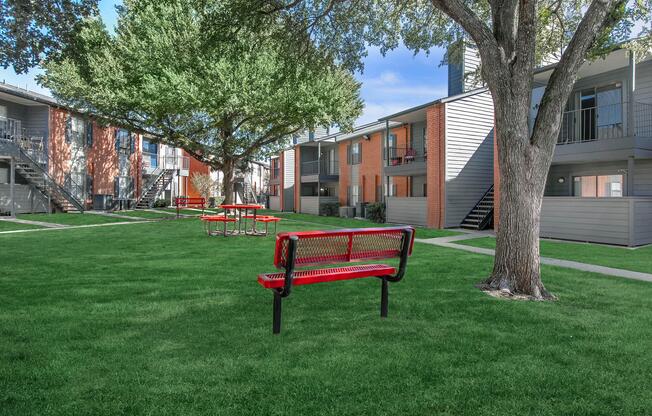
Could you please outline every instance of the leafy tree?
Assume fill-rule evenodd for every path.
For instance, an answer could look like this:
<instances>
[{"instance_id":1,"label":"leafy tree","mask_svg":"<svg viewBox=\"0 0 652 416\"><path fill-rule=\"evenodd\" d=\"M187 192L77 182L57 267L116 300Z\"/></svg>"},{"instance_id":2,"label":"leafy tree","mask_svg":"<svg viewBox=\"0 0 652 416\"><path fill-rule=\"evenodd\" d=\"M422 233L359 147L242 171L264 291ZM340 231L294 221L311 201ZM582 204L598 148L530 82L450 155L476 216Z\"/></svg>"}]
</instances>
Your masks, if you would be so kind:
<instances>
[{"instance_id":1,"label":"leafy tree","mask_svg":"<svg viewBox=\"0 0 652 416\"><path fill-rule=\"evenodd\" d=\"M277 151L286 144L291 135L310 127L335 124L346 128L360 115L362 104L358 97L359 85L349 73L328 60L313 61L308 54L301 56L287 54L276 44L282 33L281 26L272 19L264 30L251 30L247 26L230 24L216 30L227 2L214 0L199 1L187 0L127 0L121 8L115 35L109 34L99 20L89 22L77 40L75 52L62 61L48 64L42 81L58 99L78 109L90 111L108 122L134 130L149 132L162 142L182 148L199 160L224 173L223 190L228 203L232 199L234 173L238 167Z\"/></svg>"},{"instance_id":2,"label":"leafy tree","mask_svg":"<svg viewBox=\"0 0 652 416\"><path fill-rule=\"evenodd\" d=\"M208 201L209 197L213 196L216 188L216 181L213 180L210 174L194 172L191 176L191 182L194 188L198 191L200 195Z\"/></svg>"},{"instance_id":3,"label":"leafy tree","mask_svg":"<svg viewBox=\"0 0 652 416\"><path fill-rule=\"evenodd\" d=\"M501 178L500 187L500 213L495 262L492 274L484 283L484 287L544 299L555 298L544 287L540 275L539 236L540 214L545 184L561 123L562 110L571 91L581 65L588 59L604 53L634 35L641 36L636 42L629 42L628 47L649 51L652 14L652 0L413 0L409 1L387 0L258 0L254 8L251 1L233 3L232 13L258 25L280 17L296 34L294 41L314 43L324 56L334 57L351 69L361 69L368 44L379 46L383 52L396 47L402 42L414 51L427 50L434 46L451 46L469 37L478 47L482 62L481 75L492 94L495 107L496 133ZM555 53L558 58L540 105L532 132L528 122L533 82L533 70L542 59ZM299 48L286 44L288 51Z\"/></svg>"},{"instance_id":4,"label":"leafy tree","mask_svg":"<svg viewBox=\"0 0 652 416\"><path fill-rule=\"evenodd\" d=\"M37 65L45 58L57 58L62 50L68 46L81 26L82 18L97 14L97 0L72 0L68 1L50 0L0 0L0 64L4 69L12 65L16 73L21 73Z\"/></svg>"}]
</instances>

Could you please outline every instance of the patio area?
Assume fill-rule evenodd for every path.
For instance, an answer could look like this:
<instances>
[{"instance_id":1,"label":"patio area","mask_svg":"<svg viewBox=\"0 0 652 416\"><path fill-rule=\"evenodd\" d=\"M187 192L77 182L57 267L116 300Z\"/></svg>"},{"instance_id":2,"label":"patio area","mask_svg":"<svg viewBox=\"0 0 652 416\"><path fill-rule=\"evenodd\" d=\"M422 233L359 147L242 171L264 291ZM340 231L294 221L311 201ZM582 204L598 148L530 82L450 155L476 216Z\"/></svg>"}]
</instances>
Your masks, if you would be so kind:
<instances>
[{"instance_id":1,"label":"patio area","mask_svg":"<svg viewBox=\"0 0 652 416\"><path fill-rule=\"evenodd\" d=\"M543 266L544 283L560 300L552 303L513 302L490 298L473 286L491 271L491 257L416 242L404 280L391 286L389 319L378 319L379 282L374 278L297 287L284 305L284 330L280 336L271 336L271 294L256 283L257 273L273 271L274 237L207 238L197 217L128 225L0 235L0 397L0 415L142 414L225 415L241 414L328 415L357 414L495 414L580 415L645 414L652 407L649 342L652 337L652 284L552 267ZM282 214L279 231L327 229L370 225L364 221Z\"/></svg>"}]
</instances>

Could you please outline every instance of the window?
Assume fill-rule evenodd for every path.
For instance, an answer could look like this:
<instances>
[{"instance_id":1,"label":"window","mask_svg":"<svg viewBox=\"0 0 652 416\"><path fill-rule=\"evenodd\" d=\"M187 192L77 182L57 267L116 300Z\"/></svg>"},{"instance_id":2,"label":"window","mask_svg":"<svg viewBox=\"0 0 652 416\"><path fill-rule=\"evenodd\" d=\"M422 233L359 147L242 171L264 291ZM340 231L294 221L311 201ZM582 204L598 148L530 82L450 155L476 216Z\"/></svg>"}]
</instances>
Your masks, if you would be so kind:
<instances>
[{"instance_id":1,"label":"window","mask_svg":"<svg viewBox=\"0 0 652 416\"><path fill-rule=\"evenodd\" d=\"M356 142L358 143L354 143L351 147L351 164L353 165L360 164L362 160L361 159L361 151L362 143L360 142Z\"/></svg>"},{"instance_id":2,"label":"window","mask_svg":"<svg viewBox=\"0 0 652 416\"><path fill-rule=\"evenodd\" d=\"M390 176L388 179L388 183L384 184L385 191L385 195L389 197L396 196L397 192L397 188L395 184L394 183L394 177Z\"/></svg>"},{"instance_id":3,"label":"window","mask_svg":"<svg viewBox=\"0 0 652 416\"><path fill-rule=\"evenodd\" d=\"M573 178L573 195L579 197L622 197L624 193L624 175L600 175L598 176L577 176Z\"/></svg>"},{"instance_id":4,"label":"window","mask_svg":"<svg viewBox=\"0 0 652 416\"><path fill-rule=\"evenodd\" d=\"M387 158L388 153L390 158L390 159L395 156L396 152L397 136L394 134L390 134L387 141L387 148L383 156L383 157L386 161Z\"/></svg>"},{"instance_id":5,"label":"window","mask_svg":"<svg viewBox=\"0 0 652 416\"><path fill-rule=\"evenodd\" d=\"M149 165L150 168L158 168L158 145L155 143L153 143L146 139L143 139L142 142L143 154L143 158L145 165Z\"/></svg>"}]
</instances>

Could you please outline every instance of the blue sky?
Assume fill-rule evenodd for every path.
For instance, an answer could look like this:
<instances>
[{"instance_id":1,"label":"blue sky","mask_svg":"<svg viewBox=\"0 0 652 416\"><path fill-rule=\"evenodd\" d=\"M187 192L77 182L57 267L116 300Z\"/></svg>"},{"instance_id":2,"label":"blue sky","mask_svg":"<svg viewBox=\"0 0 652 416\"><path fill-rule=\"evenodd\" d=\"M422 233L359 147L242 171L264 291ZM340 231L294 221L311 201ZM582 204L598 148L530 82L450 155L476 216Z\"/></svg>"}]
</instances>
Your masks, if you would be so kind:
<instances>
[{"instance_id":1,"label":"blue sky","mask_svg":"<svg viewBox=\"0 0 652 416\"><path fill-rule=\"evenodd\" d=\"M404 48L398 48L383 57L377 49L370 49L369 54L365 61L365 68L364 73L355 74L362 83L361 96L365 103L365 109L357 124L362 124L377 120L381 116L388 115L410 107L424 103L447 95L447 70L445 66L439 66L444 52L439 49L435 50L428 56L423 53L416 55ZM18 75L10 68L0 70L0 79L8 83L49 95L48 91L38 85L33 77L41 72L38 67L26 74ZM114 26L117 16L114 6L121 1L112 0L100 0L100 13L108 27Z\"/></svg>"}]
</instances>

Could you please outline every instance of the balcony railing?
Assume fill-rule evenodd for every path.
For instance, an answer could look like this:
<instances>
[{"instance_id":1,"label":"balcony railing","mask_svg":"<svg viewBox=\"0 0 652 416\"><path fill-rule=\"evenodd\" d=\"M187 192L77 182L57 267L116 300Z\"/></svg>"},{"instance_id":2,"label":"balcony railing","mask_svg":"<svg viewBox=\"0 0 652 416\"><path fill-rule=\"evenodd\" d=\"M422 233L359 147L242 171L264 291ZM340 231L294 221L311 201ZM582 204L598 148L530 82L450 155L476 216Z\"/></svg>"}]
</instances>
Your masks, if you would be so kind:
<instances>
[{"instance_id":1,"label":"balcony railing","mask_svg":"<svg viewBox=\"0 0 652 416\"><path fill-rule=\"evenodd\" d=\"M652 104L636 102L631 105L627 102L575 110L563 112L562 123L557 144L572 144L600 140L621 138L631 136L652 137Z\"/></svg>"},{"instance_id":2,"label":"balcony railing","mask_svg":"<svg viewBox=\"0 0 652 416\"><path fill-rule=\"evenodd\" d=\"M26 153L35 161L42 164L47 161L46 146L46 136L45 131L22 128L22 121L4 117L0 117L0 140L11 142L22 149Z\"/></svg>"},{"instance_id":3,"label":"balcony railing","mask_svg":"<svg viewBox=\"0 0 652 416\"><path fill-rule=\"evenodd\" d=\"M301 164L301 175L323 175L332 176L339 175L339 162L330 160L323 159L325 160L319 160L303 162Z\"/></svg>"},{"instance_id":4,"label":"balcony railing","mask_svg":"<svg viewBox=\"0 0 652 416\"><path fill-rule=\"evenodd\" d=\"M154 172L166 169L175 169L188 170L190 164L188 156L164 155L158 155L153 153L143 152L142 166L144 170Z\"/></svg>"},{"instance_id":5,"label":"balcony railing","mask_svg":"<svg viewBox=\"0 0 652 416\"><path fill-rule=\"evenodd\" d=\"M396 166L408 164L418 162L425 162L427 155L425 150L412 148L413 147L387 147L388 166Z\"/></svg>"}]
</instances>

